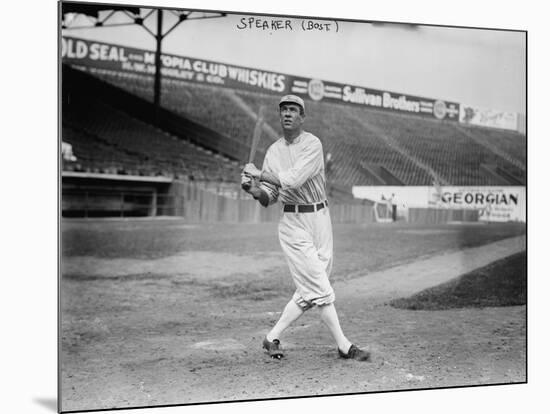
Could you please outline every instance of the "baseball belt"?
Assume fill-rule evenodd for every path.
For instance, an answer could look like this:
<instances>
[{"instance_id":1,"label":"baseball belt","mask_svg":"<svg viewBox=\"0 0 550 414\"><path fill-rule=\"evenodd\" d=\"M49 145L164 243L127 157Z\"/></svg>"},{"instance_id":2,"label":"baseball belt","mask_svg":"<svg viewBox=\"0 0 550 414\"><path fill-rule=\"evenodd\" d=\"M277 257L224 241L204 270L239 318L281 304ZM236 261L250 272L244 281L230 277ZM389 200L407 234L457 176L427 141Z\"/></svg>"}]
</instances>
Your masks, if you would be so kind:
<instances>
[{"instance_id":1,"label":"baseball belt","mask_svg":"<svg viewBox=\"0 0 550 414\"><path fill-rule=\"evenodd\" d=\"M324 207L328 207L328 201L324 201L316 204L285 204L283 208L283 212L304 213L308 213L317 211L323 209Z\"/></svg>"}]
</instances>

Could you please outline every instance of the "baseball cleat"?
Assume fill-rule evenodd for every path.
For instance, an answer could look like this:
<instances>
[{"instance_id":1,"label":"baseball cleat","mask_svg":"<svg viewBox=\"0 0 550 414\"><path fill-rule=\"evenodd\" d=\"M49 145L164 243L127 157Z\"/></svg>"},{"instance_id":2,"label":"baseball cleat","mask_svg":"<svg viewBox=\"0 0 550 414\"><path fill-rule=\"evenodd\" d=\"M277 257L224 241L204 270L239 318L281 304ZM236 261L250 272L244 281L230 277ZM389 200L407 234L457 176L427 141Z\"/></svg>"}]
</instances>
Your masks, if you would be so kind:
<instances>
[{"instance_id":1,"label":"baseball cleat","mask_svg":"<svg viewBox=\"0 0 550 414\"><path fill-rule=\"evenodd\" d=\"M269 341L266 336L263 341L263 348L266 349L272 359L280 359L284 356L282 351L280 348L280 341L277 339L272 340L274 341Z\"/></svg>"},{"instance_id":2,"label":"baseball cleat","mask_svg":"<svg viewBox=\"0 0 550 414\"><path fill-rule=\"evenodd\" d=\"M352 344L349 349L347 353L347 354L343 352L338 348L338 353L341 358L348 359L353 359L359 361L367 361L367 362L371 361L371 353L367 351L362 350L356 346L357 345Z\"/></svg>"}]
</instances>

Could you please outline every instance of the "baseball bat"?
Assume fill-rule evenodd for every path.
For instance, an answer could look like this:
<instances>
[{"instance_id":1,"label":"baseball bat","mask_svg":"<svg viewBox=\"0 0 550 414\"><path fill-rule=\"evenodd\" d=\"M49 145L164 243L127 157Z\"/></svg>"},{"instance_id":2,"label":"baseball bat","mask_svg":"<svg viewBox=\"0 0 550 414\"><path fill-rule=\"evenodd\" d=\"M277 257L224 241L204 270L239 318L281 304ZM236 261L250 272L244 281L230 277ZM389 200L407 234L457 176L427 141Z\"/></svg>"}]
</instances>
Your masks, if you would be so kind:
<instances>
[{"instance_id":1,"label":"baseball bat","mask_svg":"<svg viewBox=\"0 0 550 414\"><path fill-rule=\"evenodd\" d=\"M248 163L252 163L255 157L259 141L261 137L262 127L264 117L265 105L261 105L259 111L258 116L256 122L253 133L250 147L248 159Z\"/></svg>"},{"instance_id":2,"label":"baseball bat","mask_svg":"<svg viewBox=\"0 0 550 414\"><path fill-rule=\"evenodd\" d=\"M261 132L264 116L264 112L265 108L264 105L260 106L257 118L252 137L248 157L248 163L252 163L255 157L259 141L261 137ZM250 188L250 184L249 183L243 184L241 186L246 192Z\"/></svg>"}]
</instances>

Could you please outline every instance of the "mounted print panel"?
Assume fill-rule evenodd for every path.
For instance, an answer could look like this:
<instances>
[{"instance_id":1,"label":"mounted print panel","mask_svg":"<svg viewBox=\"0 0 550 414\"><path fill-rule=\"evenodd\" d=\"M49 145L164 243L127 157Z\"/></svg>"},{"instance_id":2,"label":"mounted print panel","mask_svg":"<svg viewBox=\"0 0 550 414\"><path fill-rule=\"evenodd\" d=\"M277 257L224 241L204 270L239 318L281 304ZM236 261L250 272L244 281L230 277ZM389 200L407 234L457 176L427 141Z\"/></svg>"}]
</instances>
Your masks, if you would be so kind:
<instances>
[{"instance_id":1,"label":"mounted print panel","mask_svg":"<svg viewBox=\"0 0 550 414\"><path fill-rule=\"evenodd\" d=\"M60 119L60 251L59 402L61 412L153 407L503 384L526 383L526 186L527 182L526 89L526 32L501 28L476 28L204 10L158 8L154 6L61 2L59 20Z\"/></svg>"}]
</instances>

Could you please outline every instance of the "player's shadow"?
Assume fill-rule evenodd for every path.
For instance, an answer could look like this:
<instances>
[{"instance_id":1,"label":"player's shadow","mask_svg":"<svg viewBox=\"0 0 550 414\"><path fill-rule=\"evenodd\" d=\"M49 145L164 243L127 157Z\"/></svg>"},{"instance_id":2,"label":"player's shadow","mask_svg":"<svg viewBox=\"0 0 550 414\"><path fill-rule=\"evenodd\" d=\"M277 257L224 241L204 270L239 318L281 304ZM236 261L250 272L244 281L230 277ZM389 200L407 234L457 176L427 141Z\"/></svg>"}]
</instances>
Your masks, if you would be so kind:
<instances>
[{"instance_id":1,"label":"player's shadow","mask_svg":"<svg viewBox=\"0 0 550 414\"><path fill-rule=\"evenodd\" d=\"M57 399L55 398L34 398L34 402L54 412L57 412L58 407L57 406Z\"/></svg>"}]
</instances>

